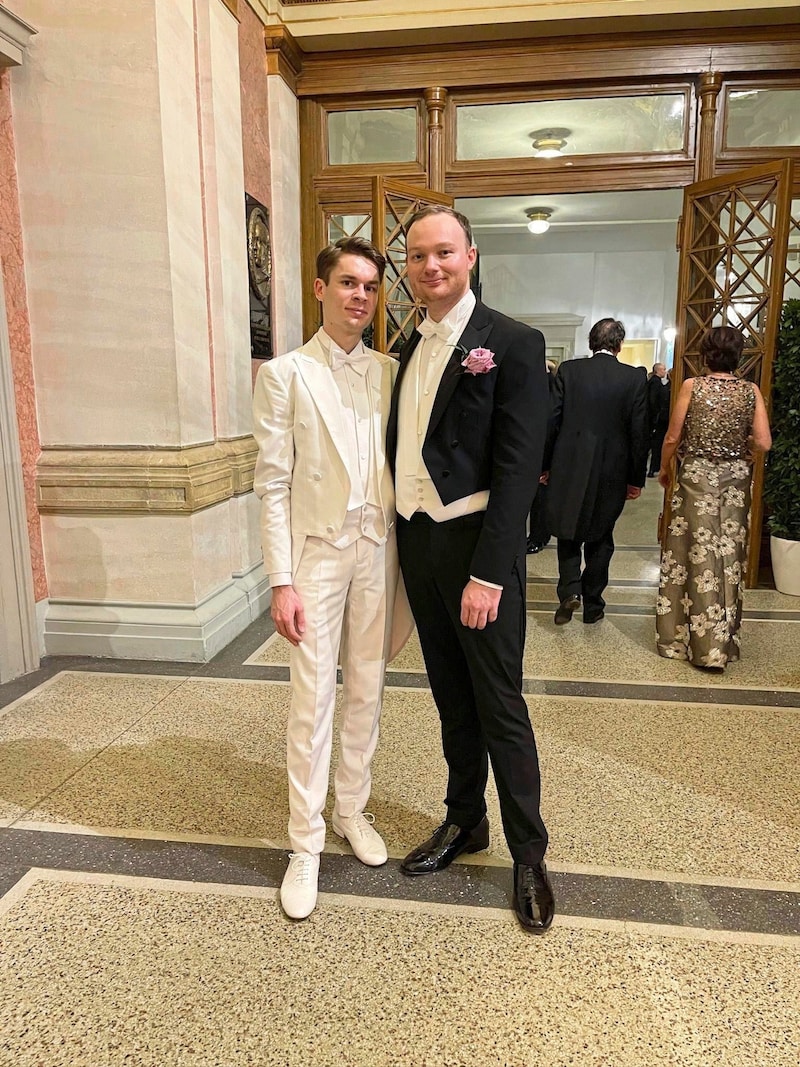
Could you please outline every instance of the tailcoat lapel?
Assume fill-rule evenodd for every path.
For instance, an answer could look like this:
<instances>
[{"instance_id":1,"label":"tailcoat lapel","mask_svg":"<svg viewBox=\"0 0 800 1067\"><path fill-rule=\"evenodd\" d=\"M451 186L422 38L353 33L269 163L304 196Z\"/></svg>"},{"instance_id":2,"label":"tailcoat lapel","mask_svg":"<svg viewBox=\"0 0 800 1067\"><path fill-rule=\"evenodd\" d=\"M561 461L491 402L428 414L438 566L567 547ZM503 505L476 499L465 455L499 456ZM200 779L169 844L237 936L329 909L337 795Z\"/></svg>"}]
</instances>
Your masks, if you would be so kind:
<instances>
[{"instance_id":1,"label":"tailcoat lapel","mask_svg":"<svg viewBox=\"0 0 800 1067\"><path fill-rule=\"evenodd\" d=\"M477 303L471 317L450 357L441 379L433 405L426 435L426 441L435 429L447 406L464 371L461 364L467 353L475 348L483 347L492 327L488 311L484 305Z\"/></svg>"},{"instance_id":2,"label":"tailcoat lapel","mask_svg":"<svg viewBox=\"0 0 800 1067\"><path fill-rule=\"evenodd\" d=\"M311 397L342 461L346 467L348 455L346 432L343 417L341 400L324 350L315 337L299 349L297 366L300 375L307 386Z\"/></svg>"}]
</instances>

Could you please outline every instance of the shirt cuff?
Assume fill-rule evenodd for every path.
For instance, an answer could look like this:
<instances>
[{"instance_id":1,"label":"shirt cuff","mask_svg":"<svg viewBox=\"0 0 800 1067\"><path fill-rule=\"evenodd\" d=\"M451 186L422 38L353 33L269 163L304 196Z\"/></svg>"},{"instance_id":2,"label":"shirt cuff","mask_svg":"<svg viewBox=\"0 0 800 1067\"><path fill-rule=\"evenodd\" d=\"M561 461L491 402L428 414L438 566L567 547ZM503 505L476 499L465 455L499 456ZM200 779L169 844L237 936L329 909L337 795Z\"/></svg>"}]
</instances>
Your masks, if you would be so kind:
<instances>
[{"instance_id":1,"label":"shirt cuff","mask_svg":"<svg viewBox=\"0 0 800 1067\"><path fill-rule=\"evenodd\" d=\"M470 574L470 579L480 585L490 588L498 590L503 590L503 586L478 578Z\"/></svg>"},{"instance_id":2,"label":"shirt cuff","mask_svg":"<svg viewBox=\"0 0 800 1067\"><path fill-rule=\"evenodd\" d=\"M292 576L291 572L277 572L269 576L270 586L272 588L277 586L288 585L292 585Z\"/></svg>"}]
</instances>

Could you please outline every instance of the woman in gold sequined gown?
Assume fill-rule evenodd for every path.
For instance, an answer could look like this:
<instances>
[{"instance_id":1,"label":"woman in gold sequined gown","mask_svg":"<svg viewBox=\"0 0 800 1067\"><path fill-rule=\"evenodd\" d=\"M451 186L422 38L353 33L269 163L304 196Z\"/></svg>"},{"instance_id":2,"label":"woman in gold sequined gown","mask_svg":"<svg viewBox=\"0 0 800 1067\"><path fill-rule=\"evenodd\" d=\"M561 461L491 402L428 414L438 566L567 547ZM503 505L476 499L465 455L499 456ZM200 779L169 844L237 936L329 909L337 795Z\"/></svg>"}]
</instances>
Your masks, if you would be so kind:
<instances>
[{"instance_id":1,"label":"woman in gold sequined gown","mask_svg":"<svg viewBox=\"0 0 800 1067\"><path fill-rule=\"evenodd\" d=\"M720 669L739 657L744 572L747 551L753 453L771 448L771 437L764 401L757 386L734 375L745 343L741 330L720 326L708 332L699 347L707 368L706 376L687 380L682 385L664 442L659 482L666 490L671 486L673 458L678 454L678 468L667 538L661 561L661 574L657 609L657 650L662 657L689 660L698 667Z\"/></svg>"}]
</instances>

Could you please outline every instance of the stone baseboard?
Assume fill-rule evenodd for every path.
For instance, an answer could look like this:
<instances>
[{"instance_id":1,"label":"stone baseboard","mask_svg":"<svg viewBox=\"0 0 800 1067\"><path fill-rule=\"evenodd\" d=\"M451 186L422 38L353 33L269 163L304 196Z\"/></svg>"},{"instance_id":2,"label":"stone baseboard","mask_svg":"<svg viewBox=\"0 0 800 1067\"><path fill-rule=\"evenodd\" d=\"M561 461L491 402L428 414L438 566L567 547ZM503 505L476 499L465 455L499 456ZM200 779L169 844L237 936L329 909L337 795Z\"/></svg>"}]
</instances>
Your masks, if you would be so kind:
<instances>
[{"instance_id":1,"label":"stone baseboard","mask_svg":"<svg viewBox=\"0 0 800 1067\"><path fill-rule=\"evenodd\" d=\"M59 655L201 663L209 661L265 610L271 600L268 581L260 562L247 571L233 578L223 587L196 606L50 600L44 618L44 644L47 655Z\"/></svg>"}]
</instances>

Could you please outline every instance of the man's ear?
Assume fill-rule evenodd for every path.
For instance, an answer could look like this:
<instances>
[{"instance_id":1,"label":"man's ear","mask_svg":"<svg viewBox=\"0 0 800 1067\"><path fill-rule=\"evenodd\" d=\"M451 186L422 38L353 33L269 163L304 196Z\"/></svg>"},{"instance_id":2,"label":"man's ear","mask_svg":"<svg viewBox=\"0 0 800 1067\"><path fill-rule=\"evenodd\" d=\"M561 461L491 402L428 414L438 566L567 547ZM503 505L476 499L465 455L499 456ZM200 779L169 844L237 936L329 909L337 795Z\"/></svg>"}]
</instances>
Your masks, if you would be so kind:
<instances>
[{"instance_id":1,"label":"man's ear","mask_svg":"<svg viewBox=\"0 0 800 1067\"><path fill-rule=\"evenodd\" d=\"M314 295L318 301L322 301L326 287L324 281L320 278L316 278L314 282Z\"/></svg>"}]
</instances>

